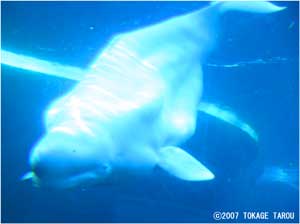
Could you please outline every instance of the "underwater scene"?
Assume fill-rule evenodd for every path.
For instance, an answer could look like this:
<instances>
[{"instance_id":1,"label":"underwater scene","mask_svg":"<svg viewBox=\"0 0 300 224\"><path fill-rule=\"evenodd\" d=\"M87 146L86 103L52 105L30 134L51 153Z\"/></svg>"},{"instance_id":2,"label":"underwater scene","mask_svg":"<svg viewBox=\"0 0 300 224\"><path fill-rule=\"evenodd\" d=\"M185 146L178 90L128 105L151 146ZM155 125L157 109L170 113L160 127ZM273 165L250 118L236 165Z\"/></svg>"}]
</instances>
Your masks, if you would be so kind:
<instances>
[{"instance_id":1,"label":"underwater scene","mask_svg":"<svg viewBox=\"0 0 300 224\"><path fill-rule=\"evenodd\" d=\"M215 2L197 1L151 1L139 2L131 1L55 2L23 1L17 2L1 1L1 223L128 223L166 222L229 223L299 223L299 2L237 1Z\"/></svg>"}]
</instances>

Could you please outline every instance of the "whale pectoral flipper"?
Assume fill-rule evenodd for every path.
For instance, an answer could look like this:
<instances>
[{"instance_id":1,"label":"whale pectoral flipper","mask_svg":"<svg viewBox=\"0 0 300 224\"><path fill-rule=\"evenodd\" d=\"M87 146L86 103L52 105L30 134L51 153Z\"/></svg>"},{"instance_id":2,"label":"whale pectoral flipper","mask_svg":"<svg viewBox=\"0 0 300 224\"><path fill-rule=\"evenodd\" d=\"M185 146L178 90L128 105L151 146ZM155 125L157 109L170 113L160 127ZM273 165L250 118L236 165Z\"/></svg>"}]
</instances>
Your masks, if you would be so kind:
<instances>
[{"instance_id":1,"label":"whale pectoral flipper","mask_svg":"<svg viewBox=\"0 0 300 224\"><path fill-rule=\"evenodd\" d=\"M192 156L180 148L173 146L169 146L159 149L159 163L158 165L169 173L181 179L189 181L201 181L210 180L214 178L214 174L209 170L200 162Z\"/></svg>"},{"instance_id":2,"label":"whale pectoral flipper","mask_svg":"<svg viewBox=\"0 0 300 224\"><path fill-rule=\"evenodd\" d=\"M198 111L203 112L209 115L213 116L230 124L240 129L246 133L256 142L258 141L258 135L254 129L249 125L240 119L233 113L227 110L221 108L215 105L210 103L206 103L202 102L198 107Z\"/></svg>"}]
</instances>

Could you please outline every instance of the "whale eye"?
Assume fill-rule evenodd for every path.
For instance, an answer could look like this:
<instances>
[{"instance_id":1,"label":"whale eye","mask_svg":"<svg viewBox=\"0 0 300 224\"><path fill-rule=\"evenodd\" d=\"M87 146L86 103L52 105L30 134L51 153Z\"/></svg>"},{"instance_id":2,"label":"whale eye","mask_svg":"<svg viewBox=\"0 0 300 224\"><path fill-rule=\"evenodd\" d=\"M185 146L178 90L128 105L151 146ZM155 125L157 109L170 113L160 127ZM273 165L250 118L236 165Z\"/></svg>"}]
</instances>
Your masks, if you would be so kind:
<instances>
[{"instance_id":1,"label":"whale eye","mask_svg":"<svg viewBox=\"0 0 300 224\"><path fill-rule=\"evenodd\" d=\"M111 173L111 166L109 164L105 163L106 164L101 164L99 169L99 173L103 175L109 175L107 174Z\"/></svg>"},{"instance_id":2,"label":"whale eye","mask_svg":"<svg viewBox=\"0 0 300 224\"><path fill-rule=\"evenodd\" d=\"M108 164L104 164L103 167L104 172L105 171L109 171L110 168Z\"/></svg>"}]
</instances>

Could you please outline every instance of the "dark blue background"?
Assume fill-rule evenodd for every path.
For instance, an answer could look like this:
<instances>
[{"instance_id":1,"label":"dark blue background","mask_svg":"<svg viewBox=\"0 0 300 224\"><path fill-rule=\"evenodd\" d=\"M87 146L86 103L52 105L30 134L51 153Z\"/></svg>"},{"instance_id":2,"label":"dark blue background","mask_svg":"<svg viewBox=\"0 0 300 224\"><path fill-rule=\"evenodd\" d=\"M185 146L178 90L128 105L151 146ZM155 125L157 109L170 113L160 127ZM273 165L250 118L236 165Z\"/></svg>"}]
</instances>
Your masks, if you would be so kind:
<instances>
[{"instance_id":1,"label":"dark blue background","mask_svg":"<svg viewBox=\"0 0 300 224\"><path fill-rule=\"evenodd\" d=\"M201 113L199 119L197 133L184 147L203 162L215 173L216 177L213 181L196 183L186 182L173 178L157 169L155 176L121 186L96 186L92 188L61 191L33 188L30 183L20 181L20 177L28 170L28 153L44 131L43 120L43 112L48 103L65 92L73 86L73 82L2 66L2 143L1 147L2 189L2 222L212 222L212 212L220 211L294 211L298 220L298 190L290 187L289 183L258 181L265 167L274 166L297 169L298 165L298 39L298 2L282 2L277 4L287 6L287 10L276 14L266 15L247 14L234 12L223 18L216 48L204 64L204 99L217 104L233 111L253 126L259 134L261 140L256 144L243 133L233 127ZM75 66L87 67L114 34L137 28L205 6L206 2L17 2L2 2L2 48L20 53ZM208 64L229 64L243 61L247 63L235 68L213 67ZM268 60L270 63L250 63L258 59Z\"/></svg>"}]
</instances>

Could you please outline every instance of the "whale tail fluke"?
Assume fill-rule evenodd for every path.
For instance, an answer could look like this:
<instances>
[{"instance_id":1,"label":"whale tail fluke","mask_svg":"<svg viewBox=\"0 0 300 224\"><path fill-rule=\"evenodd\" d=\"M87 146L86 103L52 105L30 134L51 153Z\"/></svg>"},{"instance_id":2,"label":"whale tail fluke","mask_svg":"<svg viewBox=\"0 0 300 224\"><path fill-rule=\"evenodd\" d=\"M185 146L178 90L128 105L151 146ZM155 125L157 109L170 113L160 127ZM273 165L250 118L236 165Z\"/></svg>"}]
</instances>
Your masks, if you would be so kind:
<instances>
[{"instance_id":1,"label":"whale tail fluke","mask_svg":"<svg viewBox=\"0 0 300 224\"><path fill-rule=\"evenodd\" d=\"M20 178L21 181L25 181L30 180L34 177L34 173L32 172L28 172L26 173L22 176Z\"/></svg>"},{"instance_id":2,"label":"whale tail fluke","mask_svg":"<svg viewBox=\"0 0 300 224\"><path fill-rule=\"evenodd\" d=\"M34 187L39 187L40 185L38 177L36 176L34 172L30 171L26 173L20 177L20 181L32 181Z\"/></svg>"},{"instance_id":3,"label":"whale tail fluke","mask_svg":"<svg viewBox=\"0 0 300 224\"><path fill-rule=\"evenodd\" d=\"M223 13L229 11L240 11L252 13L263 13L261 14L278 12L283 10L287 7L284 7L278 6L270 2L266 1L253 1L255 2L247 1L227 1L223 2L213 2L211 3L211 7L217 7L220 13Z\"/></svg>"}]
</instances>

